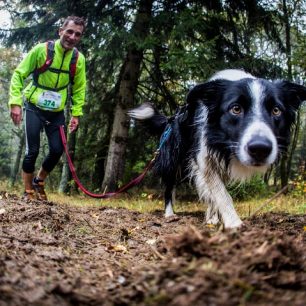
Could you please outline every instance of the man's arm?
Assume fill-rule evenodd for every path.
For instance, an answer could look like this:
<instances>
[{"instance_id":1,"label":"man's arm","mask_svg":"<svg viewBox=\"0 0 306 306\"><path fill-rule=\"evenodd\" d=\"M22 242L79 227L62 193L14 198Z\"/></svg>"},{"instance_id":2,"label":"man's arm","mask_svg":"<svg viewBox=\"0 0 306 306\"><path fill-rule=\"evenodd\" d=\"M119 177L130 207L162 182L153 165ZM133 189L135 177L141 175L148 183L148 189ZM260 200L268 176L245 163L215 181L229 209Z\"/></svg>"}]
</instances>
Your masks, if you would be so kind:
<instances>
[{"instance_id":1,"label":"man's arm","mask_svg":"<svg viewBox=\"0 0 306 306\"><path fill-rule=\"evenodd\" d=\"M71 112L73 117L78 117L83 115L83 111L82 109L85 101L86 81L86 76L85 59L83 55L84 54L79 53L79 56L77 64L76 74L74 78L74 82L72 86L72 103Z\"/></svg>"},{"instance_id":2,"label":"man's arm","mask_svg":"<svg viewBox=\"0 0 306 306\"><path fill-rule=\"evenodd\" d=\"M24 80L33 72L36 67L37 55L39 51L39 44L32 49L20 63L14 71L11 80L9 94L9 100L8 104L9 106L13 105L17 105L22 106L23 101L22 96L22 92L24 84Z\"/></svg>"},{"instance_id":3,"label":"man's arm","mask_svg":"<svg viewBox=\"0 0 306 306\"><path fill-rule=\"evenodd\" d=\"M20 63L14 71L11 80L9 94L9 100L8 104L10 108L10 115L14 124L19 125L22 119L22 105L23 101L22 92L24 84L24 80L33 72L36 67L37 58L39 51L39 44L32 49Z\"/></svg>"}]
</instances>

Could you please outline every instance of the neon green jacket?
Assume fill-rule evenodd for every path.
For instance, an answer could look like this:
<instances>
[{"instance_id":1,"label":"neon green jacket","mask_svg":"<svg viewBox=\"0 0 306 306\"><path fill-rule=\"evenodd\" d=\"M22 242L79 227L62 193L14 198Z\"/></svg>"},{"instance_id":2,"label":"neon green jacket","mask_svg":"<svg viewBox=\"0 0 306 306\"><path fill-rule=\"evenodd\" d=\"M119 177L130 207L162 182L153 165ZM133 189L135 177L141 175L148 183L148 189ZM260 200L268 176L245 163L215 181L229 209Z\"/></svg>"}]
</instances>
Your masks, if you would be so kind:
<instances>
[{"instance_id":1,"label":"neon green jacket","mask_svg":"<svg viewBox=\"0 0 306 306\"><path fill-rule=\"evenodd\" d=\"M37 68L42 67L46 60L47 52L46 43L40 43L35 46L26 56L21 62L15 70L11 78L10 91L9 106L14 105L18 105L22 106L23 102L22 92L24 85L24 80ZM86 78L85 61L84 55L79 52L74 81L71 87L72 88L71 92L72 104L71 110L72 116L77 117L83 115L82 109L85 101ZM65 73L56 73L48 70L39 75L38 84L56 89L65 86L69 83L69 74ZM56 40L54 48L54 57L51 67L54 68L69 71L70 62L72 55L72 50L66 50L60 45L60 40ZM26 98L26 100L36 105L39 103L39 99L46 90L35 86L32 80L25 89L23 93ZM57 92L60 94L59 99L59 107L50 111L58 112L63 110L68 98L68 86Z\"/></svg>"}]
</instances>

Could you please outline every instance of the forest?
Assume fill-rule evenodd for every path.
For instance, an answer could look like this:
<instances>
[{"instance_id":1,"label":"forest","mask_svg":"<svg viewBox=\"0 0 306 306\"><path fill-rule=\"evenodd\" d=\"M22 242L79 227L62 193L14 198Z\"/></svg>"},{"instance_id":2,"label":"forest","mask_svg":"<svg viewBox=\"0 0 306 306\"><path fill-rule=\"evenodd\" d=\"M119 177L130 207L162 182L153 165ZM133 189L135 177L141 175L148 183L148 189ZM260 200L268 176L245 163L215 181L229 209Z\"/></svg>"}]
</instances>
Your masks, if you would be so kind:
<instances>
[{"instance_id":1,"label":"forest","mask_svg":"<svg viewBox=\"0 0 306 306\"><path fill-rule=\"evenodd\" d=\"M78 130L67 135L70 155L79 179L88 190L95 193L113 192L142 173L159 147L160 140L147 134L141 125L129 118L127 111L145 102L149 102L167 116L171 116L186 103L188 93L195 85L205 81L215 72L225 69L241 69L259 78L270 80L285 80L306 86L306 0L66 0L0 0L0 290L0 306L48 305L165 306L189 306L304 305L306 298L306 256L305 252L306 230L306 103L302 103L291 131L291 142L285 155L262 176L256 176L246 183L229 185L228 189L242 222L235 228L227 228L224 224L204 222L209 210L198 200L195 190L187 183L176 190L178 202L174 205L175 215L165 218L163 206L163 192L160 179L150 170L139 185L111 199L93 200L83 195L73 180L64 155L45 183L49 201L25 201L21 196L24 190L21 186L21 164L26 147L23 126L13 126L8 107L10 81L14 70L24 56L37 43L57 39L59 27L67 16L76 15L86 19L86 30L77 49L85 55L87 83L84 111ZM38 166L48 150L47 138L42 134L41 151L37 161ZM65 111L67 123L70 118L71 104L69 100Z\"/></svg>"},{"instance_id":2,"label":"forest","mask_svg":"<svg viewBox=\"0 0 306 306\"><path fill-rule=\"evenodd\" d=\"M57 38L61 21L68 15L82 16L87 20L86 32L79 46L80 51L85 55L87 67L87 85L86 102L79 130L69 136L69 146L79 179L91 190L102 191L112 191L130 180L142 170L157 148L158 139L143 135L143 131L128 118L126 111L148 100L165 114L172 115L179 106L184 104L189 89L196 84L204 81L217 71L228 68L240 68L261 78L274 79L286 79L301 84L305 83L305 1L300 0L264 1L123 1L53 1L49 3L42 1L21 1L1 1L1 10L5 9L11 16L9 26L0 30L1 46L0 52L1 62L0 70L1 82L1 143L0 166L1 179L8 179L13 186L20 178L20 161L24 151L23 129L13 126L9 119L7 103L10 78L14 69L26 52L39 42ZM273 167L264 178L264 183L279 189L294 181L305 182L305 142L305 106L299 111L297 123L292 131L292 141L288 154L283 157L278 167ZM71 192L71 175L63 157L49 181L49 188L67 193ZM151 188L159 187L159 181L151 176L143 183ZM47 150L46 144L42 149L41 157Z\"/></svg>"}]
</instances>

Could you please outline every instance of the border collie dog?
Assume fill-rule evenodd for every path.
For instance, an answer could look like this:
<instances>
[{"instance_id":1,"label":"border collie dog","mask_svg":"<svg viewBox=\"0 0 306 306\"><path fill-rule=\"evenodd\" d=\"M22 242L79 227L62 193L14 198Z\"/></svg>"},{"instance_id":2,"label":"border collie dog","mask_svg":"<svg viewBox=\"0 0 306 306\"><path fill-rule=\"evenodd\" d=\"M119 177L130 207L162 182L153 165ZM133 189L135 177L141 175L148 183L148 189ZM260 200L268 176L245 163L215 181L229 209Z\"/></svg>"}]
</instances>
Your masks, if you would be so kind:
<instances>
[{"instance_id":1,"label":"border collie dog","mask_svg":"<svg viewBox=\"0 0 306 306\"><path fill-rule=\"evenodd\" d=\"M205 221L209 224L216 224L221 220L226 228L232 228L239 227L242 223L234 208L232 199L226 189L225 184L231 181L243 181L248 179L256 173L264 173L286 150L290 141L290 129L295 120L295 113L306 98L306 87L282 80L270 81L255 77L241 70L229 69L218 72L206 82L197 85L191 89L186 98L186 104L179 109L173 117L168 118L157 111L149 102L127 112L130 117L142 121L151 132L161 136L159 152L154 167L165 185L165 217L174 215L172 206L174 199L174 192L175 186L181 179L188 178L194 183L200 199L205 201L208 205Z\"/></svg>"}]
</instances>

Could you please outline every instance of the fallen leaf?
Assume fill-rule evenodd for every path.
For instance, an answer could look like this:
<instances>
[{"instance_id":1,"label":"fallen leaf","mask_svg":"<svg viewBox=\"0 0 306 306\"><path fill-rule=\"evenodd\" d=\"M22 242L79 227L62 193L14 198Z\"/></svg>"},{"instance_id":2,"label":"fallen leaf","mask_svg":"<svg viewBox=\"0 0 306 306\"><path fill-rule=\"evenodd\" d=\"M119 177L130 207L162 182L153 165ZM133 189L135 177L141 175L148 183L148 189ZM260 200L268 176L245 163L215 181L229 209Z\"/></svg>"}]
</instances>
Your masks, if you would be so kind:
<instances>
[{"instance_id":1,"label":"fallen leaf","mask_svg":"<svg viewBox=\"0 0 306 306\"><path fill-rule=\"evenodd\" d=\"M115 251L116 252L127 252L127 248L125 246L121 245L113 245L115 246L111 246L110 249L111 250Z\"/></svg>"},{"instance_id":2,"label":"fallen leaf","mask_svg":"<svg viewBox=\"0 0 306 306\"><path fill-rule=\"evenodd\" d=\"M154 245L155 244L157 240L155 239L150 239L145 242L150 245Z\"/></svg>"},{"instance_id":3,"label":"fallen leaf","mask_svg":"<svg viewBox=\"0 0 306 306\"><path fill-rule=\"evenodd\" d=\"M266 253L269 247L268 242L269 241L264 241L262 245L255 250L255 253L259 255L262 255Z\"/></svg>"}]
</instances>

